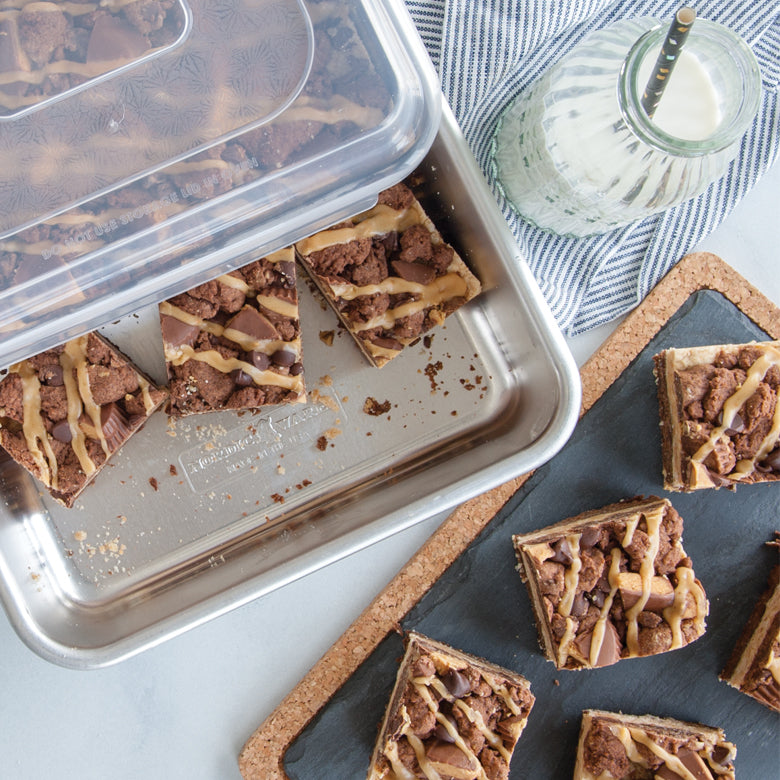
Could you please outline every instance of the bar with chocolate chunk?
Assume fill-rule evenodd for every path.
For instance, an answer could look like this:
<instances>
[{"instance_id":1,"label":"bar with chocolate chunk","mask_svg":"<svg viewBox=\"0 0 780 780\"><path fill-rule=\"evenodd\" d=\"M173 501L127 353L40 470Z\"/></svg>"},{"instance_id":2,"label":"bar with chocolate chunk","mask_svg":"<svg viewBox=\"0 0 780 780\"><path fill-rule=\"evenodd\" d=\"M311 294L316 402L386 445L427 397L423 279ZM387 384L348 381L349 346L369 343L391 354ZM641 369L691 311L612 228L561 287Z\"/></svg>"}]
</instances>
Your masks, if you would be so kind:
<instances>
[{"instance_id":1,"label":"bar with chocolate chunk","mask_svg":"<svg viewBox=\"0 0 780 780\"><path fill-rule=\"evenodd\" d=\"M459 778L463 780L504 780L508 775L513 751L524 729L535 700L525 677L415 632L409 632L406 638L406 648L372 756L367 780L396 780L400 778Z\"/></svg>"},{"instance_id":2,"label":"bar with chocolate chunk","mask_svg":"<svg viewBox=\"0 0 780 780\"><path fill-rule=\"evenodd\" d=\"M305 393L294 254L291 247L274 253L159 304L162 335L170 388L169 414L173 417L227 409L236 410L255 409L269 405L305 401Z\"/></svg>"},{"instance_id":3,"label":"bar with chocolate chunk","mask_svg":"<svg viewBox=\"0 0 780 780\"><path fill-rule=\"evenodd\" d=\"M664 486L667 490L686 492L706 488L733 487L741 483L771 482L780 480L780 341L694 347L665 350L654 356L654 368L659 406Z\"/></svg>"},{"instance_id":4,"label":"bar with chocolate chunk","mask_svg":"<svg viewBox=\"0 0 780 780\"><path fill-rule=\"evenodd\" d=\"M573 780L631 780L642 777L664 780L735 780L734 762L737 751L736 746L726 740L724 732L720 729L700 724L650 715L639 716L596 710L584 710L582 718Z\"/></svg>"},{"instance_id":5,"label":"bar with chocolate chunk","mask_svg":"<svg viewBox=\"0 0 780 780\"><path fill-rule=\"evenodd\" d=\"M300 260L367 358L375 366L382 367L431 328L444 322L445 318L479 293L480 284L451 246L446 243L408 187L402 183L380 193L376 207L330 229L322 231L297 243L296 248Z\"/></svg>"},{"instance_id":6,"label":"bar with chocolate chunk","mask_svg":"<svg viewBox=\"0 0 780 780\"><path fill-rule=\"evenodd\" d=\"M780 563L771 570L768 584L755 606L719 678L776 712L780 712ZM776 535L776 539L768 544L778 547L780 535Z\"/></svg>"},{"instance_id":7,"label":"bar with chocolate chunk","mask_svg":"<svg viewBox=\"0 0 780 780\"><path fill-rule=\"evenodd\" d=\"M684 647L704 634L709 603L682 545L683 520L667 499L652 497L631 499L580 514L537 531L512 536L519 572L526 585L533 606L540 643L546 657L560 669L584 669L607 666L627 658L649 656Z\"/></svg>"},{"instance_id":8,"label":"bar with chocolate chunk","mask_svg":"<svg viewBox=\"0 0 780 780\"><path fill-rule=\"evenodd\" d=\"M143 426L146 420L165 400L166 392L160 389L111 343L97 333L92 332L11 366L8 373L0 383L0 443L10 456L45 485L56 500L68 507L72 506L85 487L93 481L114 453Z\"/></svg>"}]
</instances>

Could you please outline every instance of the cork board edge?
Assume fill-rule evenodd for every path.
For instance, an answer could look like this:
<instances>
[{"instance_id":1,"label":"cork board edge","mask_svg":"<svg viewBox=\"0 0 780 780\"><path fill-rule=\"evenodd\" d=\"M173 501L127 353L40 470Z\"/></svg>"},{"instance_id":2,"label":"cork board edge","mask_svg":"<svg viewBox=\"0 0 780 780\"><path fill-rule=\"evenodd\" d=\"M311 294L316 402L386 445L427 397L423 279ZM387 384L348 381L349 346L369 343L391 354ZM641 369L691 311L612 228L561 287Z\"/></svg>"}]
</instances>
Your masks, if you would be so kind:
<instances>
[{"instance_id":1,"label":"cork board edge","mask_svg":"<svg viewBox=\"0 0 780 780\"><path fill-rule=\"evenodd\" d=\"M391 631L396 630L404 617L531 475L527 473L459 506L441 525L413 557L247 740L238 757L239 770L245 780L289 780L283 768L284 756L288 748L313 718ZM708 252L696 252L682 258L606 340L581 369L582 401L580 416L586 413L688 298L697 291L707 289L719 292L774 339L780 339L780 309L718 256Z\"/></svg>"}]
</instances>

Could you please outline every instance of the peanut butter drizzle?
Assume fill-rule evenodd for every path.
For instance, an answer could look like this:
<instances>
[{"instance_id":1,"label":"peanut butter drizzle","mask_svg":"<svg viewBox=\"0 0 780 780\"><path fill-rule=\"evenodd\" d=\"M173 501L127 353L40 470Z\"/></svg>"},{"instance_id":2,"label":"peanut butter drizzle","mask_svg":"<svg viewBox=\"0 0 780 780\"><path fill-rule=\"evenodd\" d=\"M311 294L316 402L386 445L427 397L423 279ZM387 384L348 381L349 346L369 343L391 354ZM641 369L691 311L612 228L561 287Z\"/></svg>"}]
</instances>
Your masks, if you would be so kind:
<instances>
[{"instance_id":1,"label":"peanut butter drizzle","mask_svg":"<svg viewBox=\"0 0 780 780\"><path fill-rule=\"evenodd\" d=\"M365 323L353 323L353 330L359 332L377 327L388 328L392 327L398 320L457 297L465 296L467 289L466 281L458 274L453 272L436 278L428 285L418 285L421 289L421 298L403 304L393 309L389 309L383 313ZM385 281L396 281L392 278Z\"/></svg>"},{"instance_id":2,"label":"peanut butter drizzle","mask_svg":"<svg viewBox=\"0 0 780 780\"><path fill-rule=\"evenodd\" d=\"M331 246L349 243L356 240L384 235L393 232L403 232L414 225L421 224L431 228L431 223L416 201L409 209L398 211L384 204L379 204L364 213L356 224L351 226L322 231L297 243L296 248L302 255L306 256Z\"/></svg>"},{"instance_id":3,"label":"peanut butter drizzle","mask_svg":"<svg viewBox=\"0 0 780 780\"><path fill-rule=\"evenodd\" d=\"M79 384L74 376L74 372L78 370L79 363L85 359L84 354L76 342L67 342L64 352L60 355L59 362L63 369L63 377L67 398L67 418L72 437L71 446L76 454L82 469L86 475L94 473L96 466L89 456L86 446L86 437L80 426L79 421L83 410L82 399L79 390Z\"/></svg>"},{"instance_id":4,"label":"peanut butter drizzle","mask_svg":"<svg viewBox=\"0 0 780 780\"><path fill-rule=\"evenodd\" d=\"M95 403L90 387L87 366L87 353L88 335L84 335L70 342L71 355L74 360L79 393L86 412L90 418L103 450L107 457L112 453L102 430L101 407Z\"/></svg>"},{"instance_id":5,"label":"peanut butter drizzle","mask_svg":"<svg viewBox=\"0 0 780 780\"><path fill-rule=\"evenodd\" d=\"M188 324L196 326L201 330L216 336L224 336L240 346L243 350L248 352L262 348L263 352L270 355L282 348L290 349L298 356L301 352L301 342L299 338L291 341L280 339L262 340L254 339L240 331L222 326L217 323L205 320L189 313L167 301L158 304L161 313L168 315ZM178 359L180 353L178 347L173 347L164 344L165 357L173 362ZM274 384L267 382L263 384Z\"/></svg>"},{"instance_id":6,"label":"peanut butter drizzle","mask_svg":"<svg viewBox=\"0 0 780 780\"><path fill-rule=\"evenodd\" d=\"M257 385L264 385L277 386L303 394L303 381L301 375L294 376L258 369L253 365L235 358L225 358L214 350L196 352L193 348L185 345L174 348L166 348L165 358L174 365L181 365L189 360L195 360L209 364L218 371L227 374L236 369L240 370L251 376Z\"/></svg>"},{"instance_id":7,"label":"peanut butter drizzle","mask_svg":"<svg viewBox=\"0 0 780 780\"><path fill-rule=\"evenodd\" d=\"M780 366L780 351L767 346L764 352L748 369L745 380L725 402L722 411L722 424L711 431L709 438L690 458L692 465L702 464L726 430L731 427L736 415L745 403L754 393L769 369L774 366ZM739 461L729 477L737 480L752 473L755 467L755 463L767 455L774 447L780 439L780 401L775 406L772 426L762 442L755 456L751 458Z\"/></svg>"},{"instance_id":8,"label":"peanut butter drizzle","mask_svg":"<svg viewBox=\"0 0 780 780\"><path fill-rule=\"evenodd\" d=\"M660 759L683 780L697 780L696 776L688 770L682 762L673 754L668 752L645 732L641 729L620 726L616 727L610 727L610 731L618 737L623 745L630 760L648 769L649 763L643 758L636 745L641 744Z\"/></svg>"},{"instance_id":9,"label":"peanut butter drizzle","mask_svg":"<svg viewBox=\"0 0 780 780\"><path fill-rule=\"evenodd\" d=\"M681 628L682 621L686 616L695 618L697 634L701 635L704 631L704 617L707 612L706 600L702 589L695 580L693 569L683 566L678 566L676 570L677 585L674 590L674 603L663 610L664 620L670 625L672 632L672 643L670 649L676 649L684 645L684 639ZM694 601L695 615L688 615L688 596L692 597Z\"/></svg>"},{"instance_id":10,"label":"peanut butter drizzle","mask_svg":"<svg viewBox=\"0 0 780 780\"><path fill-rule=\"evenodd\" d=\"M649 546L642 559L640 566L640 574L642 589L641 597L625 612L627 623L626 643L630 656L637 656L640 651L638 639L639 628L638 621L639 614L643 611L652 591L652 582L655 572L655 559L660 545L660 528L664 513L665 505L661 505L656 508L644 513L649 541ZM622 544L624 548L630 545L635 530L639 521L639 516L631 519L631 524L627 523L626 534Z\"/></svg>"},{"instance_id":11,"label":"peanut butter drizzle","mask_svg":"<svg viewBox=\"0 0 780 780\"><path fill-rule=\"evenodd\" d=\"M608 581L610 585L610 591L607 595L592 631L588 662L592 666L596 665L603 642L606 630L606 624L613 601L618 589L617 580L620 571L621 551L617 547L611 550L611 560L608 575Z\"/></svg>"},{"instance_id":12,"label":"peanut butter drizzle","mask_svg":"<svg viewBox=\"0 0 780 780\"><path fill-rule=\"evenodd\" d=\"M18 374L22 382L23 394L23 432L28 449L44 483L57 490L58 484L58 473L56 457L51 447L48 436L41 415L41 406L40 383L34 370L26 360L11 367L8 371ZM37 445L39 441L43 449Z\"/></svg>"}]
</instances>

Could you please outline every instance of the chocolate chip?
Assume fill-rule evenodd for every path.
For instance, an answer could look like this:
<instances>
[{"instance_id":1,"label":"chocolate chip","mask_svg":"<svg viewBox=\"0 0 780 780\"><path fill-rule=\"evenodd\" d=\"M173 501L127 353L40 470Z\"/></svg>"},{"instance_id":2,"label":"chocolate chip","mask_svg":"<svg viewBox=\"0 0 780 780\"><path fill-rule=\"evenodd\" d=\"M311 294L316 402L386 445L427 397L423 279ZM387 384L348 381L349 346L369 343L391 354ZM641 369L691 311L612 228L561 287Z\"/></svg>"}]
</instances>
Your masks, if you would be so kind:
<instances>
[{"instance_id":1,"label":"chocolate chip","mask_svg":"<svg viewBox=\"0 0 780 780\"><path fill-rule=\"evenodd\" d=\"M442 681L447 689L454 697L459 698L470 692L471 688L469 681L465 676L455 669L451 669L442 677Z\"/></svg>"},{"instance_id":2,"label":"chocolate chip","mask_svg":"<svg viewBox=\"0 0 780 780\"><path fill-rule=\"evenodd\" d=\"M60 387L64 385L64 374L62 366L58 363L44 366L39 371L39 378L43 384L54 387Z\"/></svg>"},{"instance_id":3,"label":"chocolate chip","mask_svg":"<svg viewBox=\"0 0 780 780\"><path fill-rule=\"evenodd\" d=\"M745 430L745 425L744 421L739 413L736 413L730 426L725 431L726 435L732 436L742 432ZM722 425L722 413L721 411L720 416Z\"/></svg>"},{"instance_id":4,"label":"chocolate chip","mask_svg":"<svg viewBox=\"0 0 780 780\"><path fill-rule=\"evenodd\" d=\"M761 465L765 468L776 473L780 473L780 447L777 447L765 458L761 461Z\"/></svg>"},{"instance_id":5,"label":"chocolate chip","mask_svg":"<svg viewBox=\"0 0 780 780\"><path fill-rule=\"evenodd\" d=\"M571 609L571 615L575 617L581 617L585 615L588 609L588 602L583 593L577 593L574 598Z\"/></svg>"},{"instance_id":6,"label":"chocolate chip","mask_svg":"<svg viewBox=\"0 0 780 780\"><path fill-rule=\"evenodd\" d=\"M277 263L276 262L275 267L282 276L286 277L287 280L295 280L295 263L290 261L281 261Z\"/></svg>"},{"instance_id":7,"label":"chocolate chip","mask_svg":"<svg viewBox=\"0 0 780 780\"><path fill-rule=\"evenodd\" d=\"M434 736L438 739L443 742L450 743L454 743L455 739L445 725L440 722L438 722L434 730ZM454 728L455 732L457 733L457 728Z\"/></svg>"},{"instance_id":8,"label":"chocolate chip","mask_svg":"<svg viewBox=\"0 0 780 780\"><path fill-rule=\"evenodd\" d=\"M255 383L252 376L240 369L235 369L230 373L230 377L237 386L244 387L250 386Z\"/></svg>"},{"instance_id":9,"label":"chocolate chip","mask_svg":"<svg viewBox=\"0 0 780 780\"><path fill-rule=\"evenodd\" d=\"M548 560L566 565L572 564L573 558L571 548L566 538L562 538L553 544L554 555Z\"/></svg>"},{"instance_id":10,"label":"chocolate chip","mask_svg":"<svg viewBox=\"0 0 780 780\"><path fill-rule=\"evenodd\" d=\"M54 425L52 429L52 436L58 441L64 443L70 443L72 440L72 433L69 422L66 420L61 420Z\"/></svg>"},{"instance_id":11,"label":"chocolate chip","mask_svg":"<svg viewBox=\"0 0 780 780\"><path fill-rule=\"evenodd\" d=\"M292 376L297 376L303 373L303 364L300 362L295 362L290 368L288 373Z\"/></svg>"},{"instance_id":12,"label":"chocolate chip","mask_svg":"<svg viewBox=\"0 0 780 780\"><path fill-rule=\"evenodd\" d=\"M271 356L271 360L275 365L283 367L290 367L295 363L296 357L295 353L289 350L282 349L277 351Z\"/></svg>"},{"instance_id":13,"label":"chocolate chip","mask_svg":"<svg viewBox=\"0 0 780 780\"><path fill-rule=\"evenodd\" d=\"M377 346L388 349L399 351L403 349L403 345L395 339L381 336L376 336L371 339L371 342Z\"/></svg>"},{"instance_id":14,"label":"chocolate chip","mask_svg":"<svg viewBox=\"0 0 780 780\"><path fill-rule=\"evenodd\" d=\"M254 350L246 354L245 360L253 365L260 370L265 370L271 365L271 360L267 354L258 350Z\"/></svg>"}]
</instances>

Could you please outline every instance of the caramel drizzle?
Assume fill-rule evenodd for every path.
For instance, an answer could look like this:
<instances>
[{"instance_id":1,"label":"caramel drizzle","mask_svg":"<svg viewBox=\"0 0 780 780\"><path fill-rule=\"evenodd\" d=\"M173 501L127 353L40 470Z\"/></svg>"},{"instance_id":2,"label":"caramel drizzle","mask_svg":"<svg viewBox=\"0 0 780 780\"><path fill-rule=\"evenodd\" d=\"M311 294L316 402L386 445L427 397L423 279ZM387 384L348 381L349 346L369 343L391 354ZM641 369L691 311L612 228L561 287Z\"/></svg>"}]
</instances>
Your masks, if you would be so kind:
<instances>
[{"instance_id":1,"label":"caramel drizzle","mask_svg":"<svg viewBox=\"0 0 780 780\"><path fill-rule=\"evenodd\" d=\"M712 430L708 438L690 458L694 468L705 460L715 447L718 441L732 425L735 417L746 401L752 396L770 368L774 366L780 366L780 352L772 347L767 346L764 352L748 369L745 381L725 402L722 411L722 423ZM763 440L755 456L738 462L729 477L736 480L743 478L754 471L756 462L762 460L774 447L780 439L780 398L775 407L772 424L769 431Z\"/></svg>"}]
</instances>

